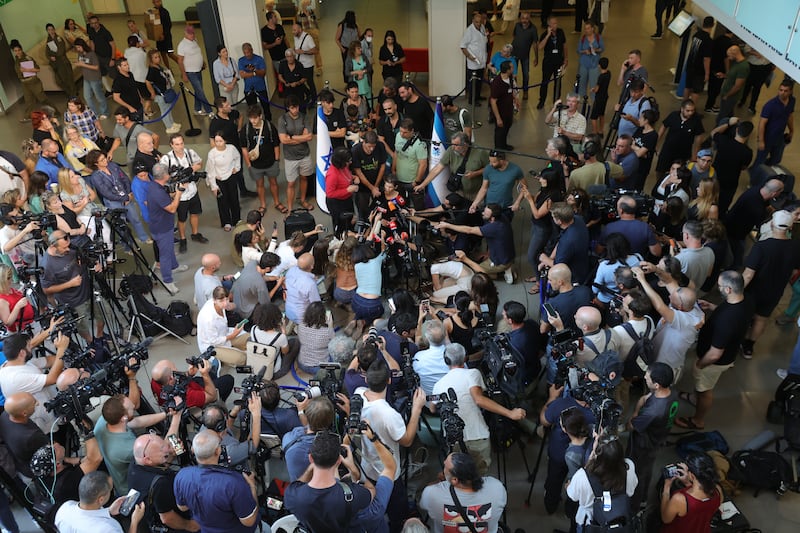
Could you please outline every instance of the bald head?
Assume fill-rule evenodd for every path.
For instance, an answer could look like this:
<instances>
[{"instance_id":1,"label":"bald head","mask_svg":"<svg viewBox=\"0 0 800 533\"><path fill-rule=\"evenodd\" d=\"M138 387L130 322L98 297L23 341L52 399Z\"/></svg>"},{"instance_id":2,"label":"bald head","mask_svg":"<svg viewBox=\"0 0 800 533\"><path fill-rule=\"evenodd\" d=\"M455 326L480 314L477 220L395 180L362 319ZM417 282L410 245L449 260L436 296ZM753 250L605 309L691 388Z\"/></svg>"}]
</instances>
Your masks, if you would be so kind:
<instances>
[{"instance_id":1,"label":"bald head","mask_svg":"<svg viewBox=\"0 0 800 533\"><path fill-rule=\"evenodd\" d=\"M133 448L134 459L137 465L152 466L162 466L169 457L170 445L161 437L154 434L147 433L137 438L134 443Z\"/></svg>"},{"instance_id":2,"label":"bald head","mask_svg":"<svg viewBox=\"0 0 800 533\"><path fill-rule=\"evenodd\" d=\"M548 276L552 284L559 287L565 284L571 284L571 278L572 276L570 268L566 264L560 263L561 264L556 264L551 268Z\"/></svg>"},{"instance_id":3,"label":"bald head","mask_svg":"<svg viewBox=\"0 0 800 533\"><path fill-rule=\"evenodd\" d=\"M143 133L139 133L136 139L137 141L137 146L138 150L144 153L151 153L154 147L153 144L153 138L151 134L142 132Z\"/></svg>"},{"instance_id":4,"label":"bald head","mask_svg":"<svg viewBox=\"0 0 800 533\"><path fill-rule=\"evenodd\" d=\"M203 255L201 259L201 264L204 270L213 272L219 269L221 265L221 260L219 256L213 253L209 253Z\"/></svg>"},{"instance_id":5,"label":"bald head","mask_svg":"<svg viewBox=\"0 0 800 533\"><path fill-rule=\"evenodd\" d=\"M167 384L173 372L176 368L173 362L168 360L160 360L153 368L151 372L152 378L161 385Z\"/></svg>"},{"instance_id":6,"label":"bald head","mask_svg":"<svg viewBox=\"0 0 800 533\"><path fill-rule=\"evenodd\" d=\"M784 184L781 180L777 179L770 179L763 185L760 192L762 196L765 200L770 200L775 198L783 192L784 188Z\"/></svg>"},{"instance_id":7,"label":"bald head","mask_svg":"<svg viewBox=\"0 0 800 533\"><path fill-rule=\"evenodd\" d=\"M632 196L624 195L619 198L617 205L619 215L635 215L637 206L636 201Z\"/></svg>"},{"instance_id":8,"label":"bald head","mask_svg":"<svg viewBox=\"0 0 800 533\"><path fill-rule=\"evenodd\" d=\"M53 151L57 151L58 147L57 143L53 140L48 138L49 139L46 139L42 140L41 145L42 151L50 152Z\"/></svg>"},{"instance_id":9,"label":"bald head","mask_svg":"<svg viewBox=\"0 0 800 533\"><path fill-rule=\"evenodd\" d=\"M682 287L670 294L670 303L673 307L682 311L690 311L695 305L697 297L696 293L692 288Z\"/></svg>"},{"instance_id":10,"label":"bald head","mask_svg":"<svg viewBox=\"0 0 800 533\"><path fill-rule=\"evenodd\" d=\"M9 414L12 417L19 419L26 419L32 415L35 409L36 401L32 394L25 392L19 392L21 393L16 393L6 398L5 409Z\"/></svg>"},{"instance_id":11,"label":"bald head","mask_svg":"<svg viewBox=\"0 0 800 533\"><path fill-rule=\"evenodd\" d=\"M298 267L304 271L309 272L313 269L314 265L314 256L310 253L303 253L298 259Z\"/></svg>"},{"instance_id":12,"label":"bald head","mask_svg":"<svg viewBox=\"0 0 800 533\"><path fill-rule=\"evenodd\" d=\"M590 332L598 330L602 321L602 317L600 312L597 308L590 306L583 306L578 309L575 315L575 324L584 332Z\"/></svg>"}]
</instances>

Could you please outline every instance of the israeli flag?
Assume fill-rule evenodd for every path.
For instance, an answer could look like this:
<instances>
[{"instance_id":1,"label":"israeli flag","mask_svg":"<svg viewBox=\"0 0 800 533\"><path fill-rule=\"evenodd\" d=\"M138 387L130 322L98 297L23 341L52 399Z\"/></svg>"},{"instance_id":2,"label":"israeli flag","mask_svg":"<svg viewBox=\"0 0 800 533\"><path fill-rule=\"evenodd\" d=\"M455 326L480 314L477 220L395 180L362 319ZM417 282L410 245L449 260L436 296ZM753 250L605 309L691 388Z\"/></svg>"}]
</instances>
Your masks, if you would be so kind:
<instances>
[{"instance_id":1,"label":"israeli flag","mask_svg":"<svg viewBox=\"0 0 800 533\"><path fill-rule=\"evenodd\" d=\"M317 108L316 129L317 133L316 146L317 151L316 158L316 198L317 204L322 211L329 214L326 201L325 184L326 174L330 164L331 155L333 151L329 131L324 116L321 104L318 104Z\"/></svg>"},{"instance_id":2,"label":"israeli flag","mask_svg":"<svg viewBox=\"0 0 800 533\"><path fill-rule=\"evenodd\" d=\"M429 163L429 171L437 165L442 157L447 147L448 140L443 120L441 100L437 98L430 150ZM445 167L439 174L427 187L427 192L433 206L438 206L442 204L443 200L449 192L446 185L450 175L449 168Z\"/></svg>"}]
</instances>

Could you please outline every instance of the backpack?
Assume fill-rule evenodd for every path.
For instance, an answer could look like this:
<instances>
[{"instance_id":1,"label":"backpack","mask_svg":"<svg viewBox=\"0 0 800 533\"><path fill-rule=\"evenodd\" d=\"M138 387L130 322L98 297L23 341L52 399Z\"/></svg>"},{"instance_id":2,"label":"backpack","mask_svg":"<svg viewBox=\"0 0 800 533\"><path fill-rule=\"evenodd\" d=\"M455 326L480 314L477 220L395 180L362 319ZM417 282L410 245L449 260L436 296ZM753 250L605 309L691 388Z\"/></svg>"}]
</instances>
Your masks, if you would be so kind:
<instances>
[{"instance_id":1,"label":"backpack","mask_svg":"<svg viewBox=\"0 0 800 533\"><path fill-rule=\"evenodd\" d=\"M167 308L167 322L165 326L177 335L182 337L190 334L194 328L194 324L191 315L189 304L183 301L172 301Z\"/></svg>"},{"instance_id":2,"label":"backpack","mask_svg":"<svg viewBox=\"0 0 800 533\"><path fill-rule=\"evenodd\" d=\"M736 481L743 485L755 487L754 497L757 497L761 489L767 489L775 492L779 496L783 495L793 478L791 464L777 452L753 450L739 450L731 457L731 468L728 474L728 480Z\"/></svg>"},{"instance_id":3,"label":"backpack","mask_svg":"<svg viewBox=\"0 0 800 533\"><path fill-rule=\"evenodd\" d=\"M602 381L608 382L611 386L615 386L619 384L623 376L623 364L616 350L608 348L611 338L612 333L610 329L605 329L605 346L602 352L596 346L589 338L583 337L585 346L592 350L596 354L595 358L587 363L586 368L600 377Z\"/></svg>"},{"instance_id":4,"label":"backpack","mask_svg":"<svg viewBox=\"0 0 800 533\"><path fill-rule=\"evenodd\" d=\"M593 517L590 524L583 524L584 533L601 533L605 532L628 533L632 531L631 522L630 499L625 491L611 494L603 490L599 478L589 473L585 472L594 494L593 509ZM604 510L605 502L610 497L610 510Z\"/></svg>"},{"instance_id":5,"label":"backpack","mask_svg":"<svg viewBox=\"0 0 800 533\"><path fill-rule=\"evenodd\" d=\"M775 399L769 403L767 411L767 418L768 422L779 425L785 424L785 414L787 407L787 399L791 396L800 396L800 375L796 374L789 374L781 383L776 390L775 395Z\"/></svg>"},{"instance_id":6,"label":"backpack","mask_svg":"<svg viewBox=\"0 0 800 533\"><path fill-rule=\"evenodd\" d=\"M729 447L726 440L718 430L707 432L695 432L680 438L676 443L676 453L683 459L694 453L701 453L716 450L726 456L729 451Z\"/></svg>"},{"instance_id":7,"label":"backpack","mask_svg":"<svg viewBox=\"0 0 800 533\"><path fill-rule=\"evenodd\" d=\"M794 391L786 396L784 400L783 419L784 417L784 438L792 449L800 449L800 392Z\"/></svg>"},{"instance_id":8,"label":"backpack","mask_svg":"<svg viewBox=\"0 0 800 533\"><path fill-rule=\"evenodd\" d=\"M643 96L639 101L638 110L639 108L639 114L641 115L643 105L645 101L649 102L651 111L652 110L660 115L659 107L658 103L654 97L650 96Z\"/></svg>"},{"instance_id":9,"label":"backpack","mask_svg":"<svg viewBox=\"0 0 800 533\"><path fill-rule=\"evenodd\" d=\"M626 332L635 342L628 353L624 363L623 376L628 379L636 377L642 379L649 365L655 362L657 355L652 338L652 332L655 328L651 328L652 324L650 317L646 317L646 329L641 335L637 334L633 327L630 323L626 322L621 325Z\"/></svg>"},{"instance_id":10,"label":"backpack","mask_svg":"<svg viewBox=\"0 0 800 533\"><path fill-rule=\"evenodd\" d=\"M491 389L498 388L513 401L523 395L527 384L526 380L525 361L524 356L513 346L507 334L498 334L488 340L483 358L483 364L488 371L485 375L488 381L493 381L492 386L487 382L487 386Z\"/></svg>"}]
</instances>

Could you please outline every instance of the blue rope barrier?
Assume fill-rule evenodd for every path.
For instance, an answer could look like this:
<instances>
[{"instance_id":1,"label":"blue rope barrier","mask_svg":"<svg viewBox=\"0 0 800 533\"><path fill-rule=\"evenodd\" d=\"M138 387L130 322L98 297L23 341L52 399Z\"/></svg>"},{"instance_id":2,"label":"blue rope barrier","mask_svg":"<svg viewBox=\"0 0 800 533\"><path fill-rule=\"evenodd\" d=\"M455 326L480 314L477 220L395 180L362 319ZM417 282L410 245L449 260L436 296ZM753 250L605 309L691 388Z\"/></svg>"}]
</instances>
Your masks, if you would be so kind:
<instances>
[{"instance_id":1,"label":"blue rope barrier","mask_svg":"<svg viewBox=\"0 0 800 533\"><path fill-rule=\"evenodd\" d=\"M177 98L168 106L167 110L163 112L161 116L155 119L141 122L141 124L150 124L162 121L166 115L170 113L175 106L180 100L183 95L179 93Z\"/></svg>"}]
</instances>

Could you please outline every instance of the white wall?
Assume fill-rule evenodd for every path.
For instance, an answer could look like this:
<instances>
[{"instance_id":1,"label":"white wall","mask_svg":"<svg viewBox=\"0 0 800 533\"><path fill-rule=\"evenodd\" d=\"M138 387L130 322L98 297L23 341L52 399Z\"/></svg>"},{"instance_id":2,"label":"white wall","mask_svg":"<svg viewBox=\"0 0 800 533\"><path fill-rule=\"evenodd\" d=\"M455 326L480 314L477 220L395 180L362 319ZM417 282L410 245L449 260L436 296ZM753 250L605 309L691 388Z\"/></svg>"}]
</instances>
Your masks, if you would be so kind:
<instances>
[{"instance_id":1,"label":"white wall","mask_svg":"<svg viewBox=\"0 0 800 533\"><path fill-rule=\"evenodd\" d=\"M465 59L460 50L459 44L464 31L467 25L467 6L465 0L428 0L428 30L429 68L429 89L428 94L433 95L450 94L455 96L465 85Z\"/></svg>"},{"instance_id":2,"label":"white wall","mask_svg":"<svg viewBox=\"0 0 800 533\"><path fill-rule=\"evenodd\" d=\"M242 54L241 44L245 42L251 43L256 54L262 55L259 20L264 20L264 2L260 0L216 0L219 6L220 22L224 42L231 57L238 61ZM243 91L243 82L240 81L240 90ZM271 85L268 77L268 92ZM267 64L270 64L267 57Z\"/></svg>"}]
</instances>

